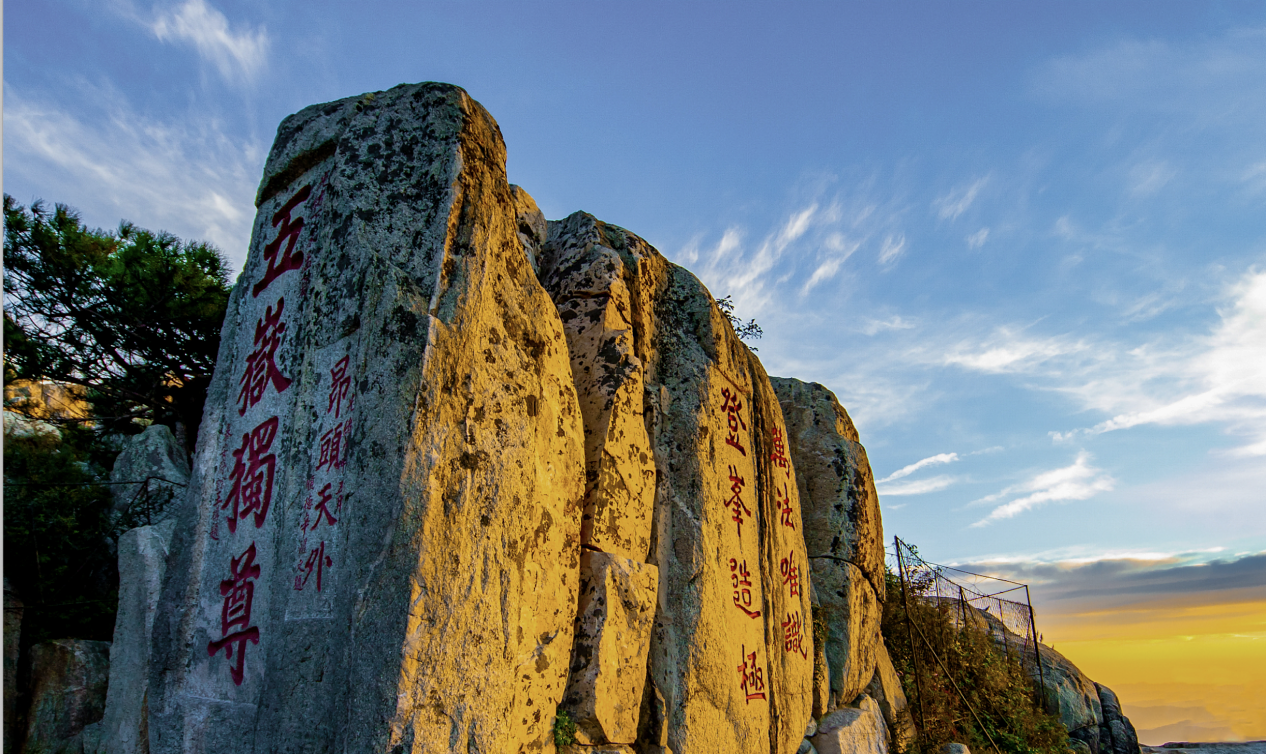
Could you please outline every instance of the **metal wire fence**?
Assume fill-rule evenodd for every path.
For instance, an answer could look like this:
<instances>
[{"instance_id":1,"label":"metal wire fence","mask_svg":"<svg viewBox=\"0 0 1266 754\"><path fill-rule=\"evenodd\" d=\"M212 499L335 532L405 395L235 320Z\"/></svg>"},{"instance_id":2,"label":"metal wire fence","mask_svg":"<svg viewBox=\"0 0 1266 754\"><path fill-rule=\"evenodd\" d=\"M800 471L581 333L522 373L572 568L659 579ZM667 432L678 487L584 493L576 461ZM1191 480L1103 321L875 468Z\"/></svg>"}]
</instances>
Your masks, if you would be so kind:
<instances>
[{"instance_id":1,"label":"metal wire fence","mask_svg":"<svg viewBox=\"0 0 1266 754\"><path fill-rule=\"evenodd\" d=\"M1014 581L929 562L922 558L915 547L895 537L888 553L890 566L900 580L912 657L918 657L914 645L921 642L944 670L944 663L936 646L929 639L930 627L914 625L911 621L910 601L920 600L940 608L956 628L971 625L988 631L996 642L1002 645L1009 661L1036 668L1039 691L1044 685L1035 620L1028 585ZM915 660L915 681L922 702L923 675L929 670ZM956 684L955 691L975 717L976 712ZM1036 702L1041 706L1040 690Z\"/></svg>"}]
</instances>

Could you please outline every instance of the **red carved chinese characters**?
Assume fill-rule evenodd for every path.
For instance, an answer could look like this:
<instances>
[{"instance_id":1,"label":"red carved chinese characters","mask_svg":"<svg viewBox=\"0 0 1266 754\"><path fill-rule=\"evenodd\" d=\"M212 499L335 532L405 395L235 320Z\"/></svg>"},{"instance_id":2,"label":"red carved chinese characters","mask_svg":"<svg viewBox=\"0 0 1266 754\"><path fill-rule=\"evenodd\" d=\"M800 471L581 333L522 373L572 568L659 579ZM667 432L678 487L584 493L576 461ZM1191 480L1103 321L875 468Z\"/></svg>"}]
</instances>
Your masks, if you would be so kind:
<instances>
[{"instance_id":1,"label":"red carved chinese characters","mask_svg":"<svg viewBox=\"0 0 1266 754\"><path fill-rule=\"evenodd\" d=\"M273 217L272 222L273 227L281 225L276 239L264 247L264 256L267 261L267 269L262 279L253 286L251 296L256 297L283 273L301 268L304 260L303 252L294 253L294 248L304 224L303 217L292 221L290 215L297 206L308 199L311 193L311 184L299 190ZM286 250L280 252L284 241Z\"/></svg>"},{"instance_id":2,"label":"red carved chinese characters","mask_svg":"<svg viewBox=\"0 0 1266 754\"><path fill-rule=\"evenodd\" d=\"M763 668L757 667L757 657L756 652L750 653L745 653L745 645L741 645L741 652L743 652L743 662L737 667L741 680L740 685L747 702L758 699L765 700L765 683L763 675Z\"/></svg>"},{"instance_id":3,"label":"red carved chinese characters","mask_svg":"<svg viewBox=\"0 0 1266 754\"><path fill-rule=\"evenodd\" d=\"M784 436L782 430L778 426L774 426L771 431L772 437L770 459L773 464L784 469L789 469L789 462L786 456Z\"/></svg>"},{"instance_id":4,"label":"red carved chinese characters","mask_svg":"<svg viewBox=\"0 0 1266 754\"><path fill-rule=\"evenodd\" d=\"M324 520L331 527L337 523L337 519L332 514L328 507L329 503L335 500L335 496L331 491L332 483L326 483L319 493L320 499L315 509L316 517L315 521L311 525L310 530L314 531ZM341 505L341 493L340 499L336 511ZM340 482L340 492L342 488L342 482Z\"/></svg>"},{"instance_id":5,"label":"red carved chinese characters","mask_svg":"<svg viewBox=\"0 0 1266 754\"><path fill-rule=\"evenodd\" d=\"M344 399L347 399L351 384L351 377L347 373L350 356L343 356L330 371L332 383L329 395L327 413L334 411L336 419L340 417ZM348 400L348 404L349 410L352 402Z\"/></svg>"},{"instance_id":6,"label":"red carved chinese characters","mask_svg":"<svg viewBox=\"0 0 1266 754\"><path fill-rule=\"evenodd\" d=\"M783 579L783 584L789 586L789 596L793 597L800 596L800 574L799 567L793 561L794 551L786 557L781 559L780 565L780 569Z\"/></svg>"},{"instance_id":7,"label":"red carved chinese characters","mask_svg":"<svg viewBox=\"0 0 1266 754\"><path fill-rule=\"evenodd\" d=\"M740 562L732 557L729 561L733 592L733 604L751 619L759 618L762 613L758 610L751 610L752 602L750 573L745 560Z\"/></svg>"},{"instance_id":8,"label":"red carved chinese characters","mask_svg":"<svg viewBox=\"0 0 1266 754\"><path fill-rule=\"evenodd\" d=\"M740 414L742 405L737 392L733 392L728 388L723 388L721 392L724 399L722 410L727 413L728 434L726 439L726 443L737 449L741 454L746 455L745 449L741 443L738 432L740 428L746 432L747 427Z\"/></svg>"},{"instance_id":9,"label":"red carved chinese characters","mask_svg":"<svg viewBox=\"0 0 1266 754\"><path fill-rule=\"evenodd\" d=\"M788 613L786 620L782 621L784 652L798 652L803 658L807 658L807 652L802 643L803 638L802 625L802 620L800 612Z\"/></svg>"},{"instance_id":10,"label":"red carved chinese characters","mask_svg":"<svg viewBox=\"0 0 1266 754\"><path fill-rule=\"evenodd\" d=\"M752 514L742 501L741 496L745 483L744 479L738 475L737 467L730 465L729 470L730 489L733 495L725 503L726 507L732 509L732 520L736 522L738 535L741 539L741 528L744 514L749 518Z\"/></svg>"},{"instance_id":11,"label":"red carved chinese characters","mask_svg":"<svg viewBox=\"0 0 1266 754\"><path fill-rule=\"evenodd\" d=\"M277 417L271 417L243 436L241 448L232 451L235 461L231 475L232 487L221 508L231 508L227 520L229 531L235 533L238 518L243 519L254 513L256 529L263 525L270 505L275 472L276 456L269 452L278 430L279 421Z\"/></svg>"},{"instance_id":12,"label":"red carved chinese characters","mask_svg":"<svg viewBox=\"0 0 1266 754\"><path fill-rule=\"evenodd\" d=\"M281 320L284 309L284 298L278 300L275 312L272 306L267 307L264 317L258 320L254 338L254 350L248 355L246 368L240 380L241 388L238 399L241 403L238 415L245 415L247 409L258 404L270 382L278 393L284 392L291 384L291 380L282 375L275 362L276 352L281 345L286 326Z\"/></svg>"},{"instance_id":13,"label":"red carved chinese characters","mask_svg":"<svg viewBox=\"0 0 1266 754\"><path fill-rule=\"evenodd\" d=\"M319 456L317 470L328 467L337 469L343 467L342 441L345 430L344 424L340 423L320 437Z\"/></svg>"},{"instance_id":14,"label":"red carved chinese characters","mask_svg":"<svg viewBox=\"0 0 1266 754\"><path fill-rule=\"evenodd\" d=\"M259 629L250 625L254 585L252 581L259 578L261 571L260 566L254 563L256 550L254 542L239 558L232 559L230 565L230 578L222 581L219 589L223 598L221 628L221 638L208 643L207 652L211 658L224 649L226 659L234 662L230 666L230 675L236 685L242 685L244 670L244 655L247 642L259 644Z\"/></svg>"},{"instance_id":15,"label":"red carved chinese characters","mask_svg":"<svg viewBox=\"0 0 1266 754\"><path fill-rule=\"evenodd\" d=\"M332 566L332 558L325 554L325 544L323 540L319 545L311 550L304 565L300 569L305 575L295 577L295 590L302 590L314 572L316 576L315 585L318 592L322 591L322 579L324 569Z\"/></svg>"},{"instance_id":16,"label":"red carved chinese characters","mask_svg":"<svg viewBox=\"0 0 1266 754\"><path fill-rule=\"evenodd\" d=\"M776 484L774 489L776 501L781 515L781 525L795 530L795 513L790 501L786 482L784 482L780 490Z\"/></svg>"}]
</instances>

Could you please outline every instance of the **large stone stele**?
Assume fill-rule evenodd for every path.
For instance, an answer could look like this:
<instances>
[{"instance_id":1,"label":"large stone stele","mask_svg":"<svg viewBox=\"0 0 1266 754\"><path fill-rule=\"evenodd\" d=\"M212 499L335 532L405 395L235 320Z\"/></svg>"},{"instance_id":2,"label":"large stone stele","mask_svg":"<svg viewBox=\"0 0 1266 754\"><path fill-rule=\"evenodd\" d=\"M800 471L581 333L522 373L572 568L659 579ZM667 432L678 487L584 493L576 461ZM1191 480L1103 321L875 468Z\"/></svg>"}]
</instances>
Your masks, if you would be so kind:
<instances>
[{"instance_id":1,"label":"large stone stele","mask_svg":"<svg viewBox=\"0 0 1266 754\"><path fill-rule=\"evenodd\" d=\"M866 686L874 675L882 645L880 634L884 578L884 557L882 523L871 468L855 427L836 397L823 385L787 378L770 378L785 417L802 505L805 541L827 630L826 647L832 690L837 704L850 703Z\"/></svg>"},{"instance_id":2,"label":"large stone stele","mask_svg":"<svg viewBox=\"0 0 1266 754\"><path fill-rule=\"evenodd\" d=\"M541 278L557 304L571 348L573 372L585 421L588 480L584 535L585 546L638 560L646 557L658 570L658 604L650 643L648 700L663 698L663 720L646 721L646 751L794 753L811 714L813 651L808 572L794 471L777 442L783 435L782 415L766 375L697 278L671 263L638 236L581 212L551 224L540 262Z\"/></svg>"},{"instance_id":3,"label":"large stone stele","mask_svg":"<svg viewBox=\"0 0 1266 754\"><path fill-rule=\"evenodd\" d=\"M560 320L523 252L499 127L480 105L451 84L418 84L309 107L282 122L262 178L250 253L229 304L219 356L155 623L150 681L150 740L152 752L459 752L495 754L553 750L553 715L564 690L575 614L584 465L581 424Z\"/></svg>"}]
</instances>

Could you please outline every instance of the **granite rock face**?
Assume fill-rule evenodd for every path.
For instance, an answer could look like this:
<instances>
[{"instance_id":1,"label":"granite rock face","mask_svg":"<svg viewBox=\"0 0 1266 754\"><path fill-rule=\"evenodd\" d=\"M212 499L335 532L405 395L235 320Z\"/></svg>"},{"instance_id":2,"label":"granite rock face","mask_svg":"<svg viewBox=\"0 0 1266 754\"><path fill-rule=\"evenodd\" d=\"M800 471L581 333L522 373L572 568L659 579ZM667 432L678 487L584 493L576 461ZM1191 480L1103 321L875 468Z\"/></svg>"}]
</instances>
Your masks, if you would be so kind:
<instances>
[{"instance_id":1,"label":"granite rock face","mask_svg":"<svg viewBox=\"0 0 1266 754\"><path fill-rule=\"evenodd\" d=\"M632 233L580 212L550 225L540 275L559 310L571 349L573 373L585 418L587 481L584 546L648 561L659 569L658 603L650 646L650 688L641 696L664 700L663 740L650 745L678 752L795 752L811 713L813 656L810 586L794 471L786 454L781 412L762 367L738 338L702 284Z\"/></svg>"},{"instance_id":2,"label":"granite rock face","mask_svg":"<svg viewBox=\"0 0 1266 754\"><path fill-rule=\"evenodd\" d=\"M160 511L154 511L152 515L145 515L148 511L132 510L133 515L144 518L147 524L156 524L163 520L172 506L166 502L182 493L189 480L191 470L185 452L168 427L161 425L151 425L138 435L134 436L116 458L111 475L114 514L121 514L136 506L143 506L148 502L166 504ZM119 484L122 482L138 482L134 484Z\"/></svg>"},{"instance_id":3,"label":"granite rock face","mask_svg":"<svg viewBox=\"0 0 1266 754\"><path fill-rule=\"evenodd\" d=\"M569 684L564 703L578 727L577 738L583 744L636 743L650 635L657 602L658 574L655 566L602 552L588 551L581 555L580 568L581 589Z\"/></svg>"},{"instance_id":4,"label":"granite rock face","mask_svg":"<svg viewBox=\"0 0 1266 754\"><path fill-rule=\"evenodd\" d=\"M1109 688L1096 682L1095 686L1100 700L1103 721L1100 726L1099 746L1101 754L1140 754L1141 750L1135 728L1123 712L1116 694Z\"/></svg>"},{"instance_id":5,"label":"granite rock face","mask_svg":"<svg viewBox=\"0 0 1266 754\"><path fill-rule=\"evenodd\" d=\"M22 750L23 754L79 754L83 749L83 732L85 727L101 720L105 705L109 675L109 643L83 640L58 640L35 645L30 652L30 705L27 717L27 728Z\"/></svg>"},{"instance_id":6,"label":"granite rock face","mask_svg":"<svg viewBox=\"0 0 1266 754\"><path fill-rule=\"evenodd\" d=\"M901 752L907 751L917 733L912 714L898 674L885 646L881 644L878 649L878 660L874 677L866 689L866 694L875 700L878 704L891 736L891 741L896 751Z\"/></svg>"},{"instance_id":7,"label":"granite rock face","mask_svg":"<svg viewBox=\"0 0 1266 754\"><path fill-rule=\"evenodd\" d=\"M883 534L878 500L868 459L853 423L834 395L821 385L788 378L771 379L787 423L789 445L803 506L805 541L826 627L826 651L831 689L837 705L850 702L872 681L882 645L879 629L882 612L884 568Z\"/></svg>"},{"instance_id":8,"label":"granite rock face","mask_svg":"<svg viewBox=\"0 0 1266 754\"><path fill-rule=\"evenodd\" d=\"M889 748L888 733L878 704L868 696L862 695L855 704L843 707L829 714L820 721L818 731L811 739L812 744L820 754L888 754Z\"/></svg>"},{"instance_id":9,"label":"granite rock face","mask_svg":"<svg viewBox=\"0 0 1266 754\"><path fill-rule=\"evenodd\" d=\"M265 167L249 258L229 304L214 381L209 392L189 490L182 503L153 634L149 710L151 751L157 752L553 752L552 723L566 681L576 604L585 460L581 420L560 320L525 255L499 127L482 107L456 86L421 83L310 107L284 120Z\"/></svg>"}]
</instances>

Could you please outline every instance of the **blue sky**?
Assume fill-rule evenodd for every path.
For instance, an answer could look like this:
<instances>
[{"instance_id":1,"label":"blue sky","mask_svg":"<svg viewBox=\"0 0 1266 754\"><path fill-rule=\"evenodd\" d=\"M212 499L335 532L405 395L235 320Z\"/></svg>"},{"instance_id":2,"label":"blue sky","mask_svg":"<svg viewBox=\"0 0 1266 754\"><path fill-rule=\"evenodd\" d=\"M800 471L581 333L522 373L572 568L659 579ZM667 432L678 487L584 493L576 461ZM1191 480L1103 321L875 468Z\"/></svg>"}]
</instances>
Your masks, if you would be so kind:
<instances>
[{"instance_id":1,"label":"blue sky","mask_svg":"<svg viewBox=\"0 0 1266 754\"><path fill-rule=\"evenodd\" d=\"M306 105L425 79L461 84L498 119L508 144L510 180L525 186L552 220L582 209L643 236L765 327L759 352L770 373L820 381L835 391L857 422L880 485L887 532L914 541L931 560L1032 568L1115 560L1164 568L1242 559L1266 550L1266 10L1257 2L550 2L348 3L203 0L11 0L4 8L4 190L24 203L36 198L72 204L93 225L112 227L120 220L214 242L239 266L247 244L257 180L278 122Z\"/></svg>"}]
</instances>

